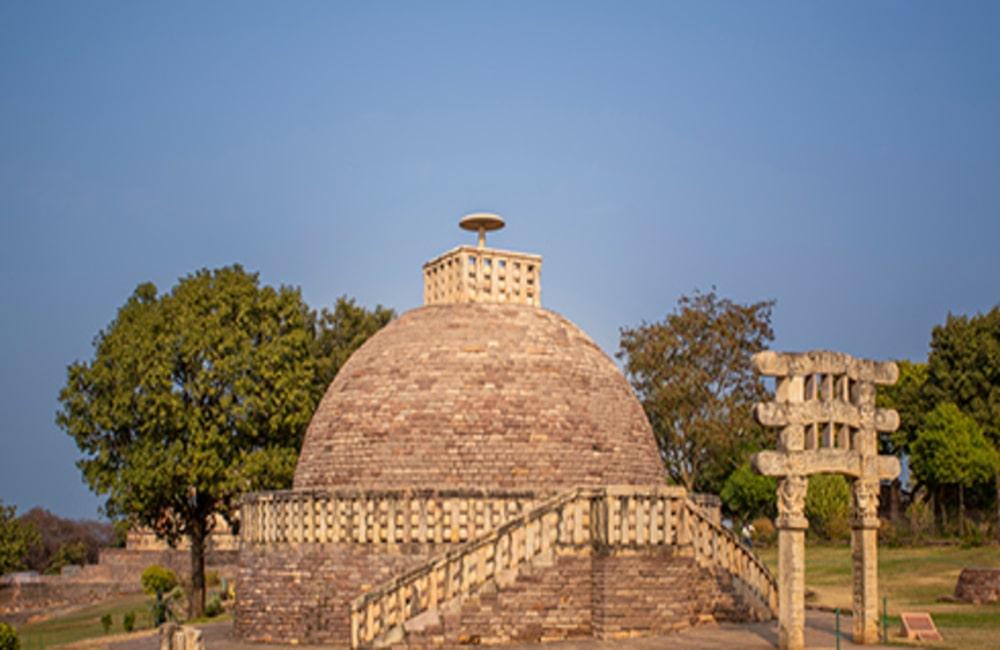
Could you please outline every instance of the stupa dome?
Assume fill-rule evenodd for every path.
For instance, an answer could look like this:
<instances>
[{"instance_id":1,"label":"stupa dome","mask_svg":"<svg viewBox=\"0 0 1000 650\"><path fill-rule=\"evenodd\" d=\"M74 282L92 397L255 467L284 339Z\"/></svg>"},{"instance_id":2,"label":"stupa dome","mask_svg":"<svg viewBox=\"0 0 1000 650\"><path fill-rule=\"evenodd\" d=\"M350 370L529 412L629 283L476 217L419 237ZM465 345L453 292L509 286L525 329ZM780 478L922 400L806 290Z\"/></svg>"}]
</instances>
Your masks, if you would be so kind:
<instances>
[{"instance_id":1,"label":"stupa dome","mask_svg":"<svg viewBox=\"0 0 1000 650\"><path fill-rule=\"evenodd\" d=\"M455 488L559 490L578 485L661 484L662 466L646 416L624 377L610 358L578 327L554 312L528 305L463 303L429 305L408 312L379 331L350 358L329 387L308 428L295 477L295 489L328 487L441 489Z\"/></svg>"},{"instance_id":2,"label":"stupa dome","mask_svg":"<svg viewBox=\"0 0 1000 650\"><path fill-rule=\"evenodd\" d=\"M487 248L484 233L504 227L503 218L486 212L465 216L460 226L478 232L478 247L460 246L424 264L424 307L410 311L386 326L355 352L331 383L308 428L295 475L294 489L332 488L433 490L469 488L506 491L521 489L543 492L582 486L663 483L662 465L648 420L624 377L610 358L572 322L540 306L541 256Z\"/></svg>"}]
</instances>

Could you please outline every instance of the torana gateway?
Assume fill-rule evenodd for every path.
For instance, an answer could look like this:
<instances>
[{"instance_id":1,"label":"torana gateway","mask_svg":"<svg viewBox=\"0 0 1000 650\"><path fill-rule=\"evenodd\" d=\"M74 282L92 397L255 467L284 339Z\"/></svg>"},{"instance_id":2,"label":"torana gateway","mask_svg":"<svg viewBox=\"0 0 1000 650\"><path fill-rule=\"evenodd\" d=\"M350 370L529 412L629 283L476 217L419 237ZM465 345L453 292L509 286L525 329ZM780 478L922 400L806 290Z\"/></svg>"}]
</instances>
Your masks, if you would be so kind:
<instances>
[{"instance_id":1,"label":"torana gateway","mask_svg":"<svg viewBox=\"0 0 1000 650\"><path fill-rule=\"evenodd\" d=\"M490 644L588 637L611 638L664 633L705 621L769 619L777 608L776 582L763 564L718 523L718 510L666 482L653 432L631 388L611 359L573 323L540 306L541 257L485 247L485 232L504 225L499 216L479 214L463 218L461 226L479 232L478 246L459 246L424 265L424 306L406 313L372 337L346 363L328 389L308 429L291 491L249 494L243 505L235 631L243 639L287 643L324 643L342 646Z\"/></svg>"}]
</instances>

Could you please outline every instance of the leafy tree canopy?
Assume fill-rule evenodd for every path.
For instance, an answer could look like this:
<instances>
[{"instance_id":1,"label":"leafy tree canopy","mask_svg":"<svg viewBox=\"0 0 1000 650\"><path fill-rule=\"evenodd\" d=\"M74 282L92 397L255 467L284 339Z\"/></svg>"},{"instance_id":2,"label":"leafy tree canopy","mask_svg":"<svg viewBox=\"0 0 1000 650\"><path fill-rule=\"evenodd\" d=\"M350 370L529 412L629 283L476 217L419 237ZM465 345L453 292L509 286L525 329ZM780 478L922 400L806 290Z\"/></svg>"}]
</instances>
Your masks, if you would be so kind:
<instances>
[{"instance_id":1,"label":"leafy tree canopy","mask_svg":"<svg viewBox=\"0 0 1000 650\"><path fill-rule=\"evenodd\" d=\"M369 310L355 303L355 299L341 296L336 302L332 311L324 308L319 312L310 312L310 329L313 334L311 349L315 364L314 394L317 403L345 362L367 339L391 321L396 315L394 310L377 305L374 310Z\"/></svg>"},{"instance_id":2,"label":"leafy tree canopy","mask_svg":"<svg viewBox=\"0 0 1000 650\"><path fill-rule=\"evenodd\" d=\"M191 539L194 586L190 613L201 616L204 604L203 544L216 512L231 518L241 492L289 486L303 432L315 405L314 391L315 365L311 356L308 311L297 289L261 286L257 276L236 266L186 275L169 293L159 294L154 284L141 284L120 310L112 323L96 336L94 360L69 365L67 382L61 393L57 423L72 436L85 456L79 463L88 484L97 492L108 496L104 508L110 517L124 516L172 541L186 535Z\"/></svg>"},{"instance_id":3,"label":"leafy tree canopy","mask_svg":"<svg viewBox=\"0 0 1000 650\"><path fill-rule=\"evenodd\" d=\"M776 481L773 477L761 475L754 472L748 463L743 463L727 477L720 493L720 497L728 510L740 522L745 523L761 517L774 517L776 507Z\"/></svg>"},{"instance_id":4,"label":"leafy tree canopy","mask_svg":"<svg viewBox=\"0 0 1000 650\"><path fill-rule=\"evenodd\" d=\"M849 515L851 503L851 488L845 477L838 474L816 474L808 477L808 487L805 505L805 515L809 521L810 529L823 538L830 540L845 537L849 531Z\"/></svg>"},{"instance_id":5,"label":"leafy tree canopy","mask_svg":"<svg viewBox=\"0 0 1000 650\"><path fill-rule=\"evenodd\" d=\"M985 313L971 317L949 315L945 324L933 328L928 365L927 391L933 402L952 402L962 411L975 419L996 447L1000 449L1000 305Z\"/></svg>"},{"instance_id":6,"label":"leafy tree canopy","mask_svg":"<svg viewBox=\"0 0 1000 650\"><path fill-rule=\"evenodd\" d=\"M97 563L100 548L112 544L114 540L114 532L110 523L88 520L74 520L60 517L42 508L35 507L19 517L21 522L35 526L41 542L30 549L26 561L28 568L39 572L58 573L61 568L67 564Z\"/></svg>"},{"instance_id":7,"label":"leafy tree canopy","mask_svg":"<svg viewBox=\"0 0 1000 650\"><path fill-rule=\"evenodd\" d=\"M681 297L675 310L660 322L622 329L618 357L624 359L626 373L644 408L658 440L667 471L674 481L691 490L719 492L726 477L747 459L751 452L763 446L764 433L752 416L752 405L767 396L764 384L751 365L751 355L766 348L774 338L770 322L774 301L741 304L717 296L714 291Z\"/></svg>"},{"instance_id":8,"label":"leafy tree canopy","mask_svg":"<svg viewBox=\"0 0 1000 650\"><path fill-rule=\"evenodd\" d=\"M876 398L878 407L896 409L900 418L900 425L896 432L881 435L881 453L902 454L909 454L910 446L922 424L924 416L932 407L928 393L928 364L911 362L907 360L900 360L896 362L899 369L899 378L895 384L887 386L880 386Z\"/></svg>"},{"instance_id":9,"label":"leafy tree canopy","mask_svg":"<svg viewBox=\"0 0 1000 650\"><path fill-rule=\"evenodd\" d=\"M964 414L954 403L946 402L940 404L928 413L911 446L911 470L919 483L934 488L946 485L953 485L965 488L993 479L998 462L998 454L985 437L982 427L970 416Z\"/></svg>"},{"instance_id":10,"label":"leafy tree canopy","mask_svg":"<svg viewBox=\"0 0 1000 650\"><path fill-rule=\"evenodd\" d=\"M38 534L32 525L21 521L16 518L16 508L12 506L6 506L0 500L0 575L25 568L27 555L32 547L38 545Z\"/></svg>"}]
</instances>

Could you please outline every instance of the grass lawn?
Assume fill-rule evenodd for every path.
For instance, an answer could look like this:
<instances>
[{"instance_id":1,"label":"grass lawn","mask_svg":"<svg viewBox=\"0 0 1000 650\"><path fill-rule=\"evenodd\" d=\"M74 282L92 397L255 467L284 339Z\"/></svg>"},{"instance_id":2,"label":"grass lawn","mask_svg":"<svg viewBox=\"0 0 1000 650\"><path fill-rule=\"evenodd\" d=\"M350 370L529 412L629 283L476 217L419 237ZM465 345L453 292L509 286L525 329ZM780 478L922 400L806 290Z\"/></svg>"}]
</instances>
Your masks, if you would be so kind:
<instances>
[{"instance_id":1,"label":"grass lawn","mask_svg":"<svg viewBox=\"0 0 1000 650\"><path fill-rule=\"evenodd\" d=\"M929 611L945 639L944 643L928 645L943 648L1000 648L1000 605L975 605L960 603L936 602L939 597L953 595L959 573L963 567L1000 567L1000 547L990 546L966 549L950 546L946 547L879 548L879 590L881 595L887 597L890 620L890 640L899 628L898 614L902 611ZM816 595L806 601L808 605L838 607L847 612L851 611L851 559L849 546L806 546L806 587ZM776 574L777 570L777 551L772 548L759 551L760 556Z\"/></svg>"},{"instance_id":2,"label":"grass lawn","mask_svg":"<svg viewBox=\"0 0 1000 650\"><path fill-rule=\"evenodd\" d=\"M61 616L57 615L47 620L25 624L18 626L18 633L21 639L22 650L32 650L105 635L99 619L105 614L110 613L112 617L112 625L109 634L121 634L125 632L122 626L124 614L131 611L136 613L135 630L149 629L153 626L149 605L150 599L142 593L117 597L76 610Z\"/></svg>"},{"instance_id":3,"label":"grass lawn","mask_svg":"<svg viewBox=\"0 0 1000 650\"><path fill-rule=\"evenodd\" d=\"M115 597L101 602L61 614L56 614L46 620L16 626L20 637L22 650L33 650L108 636L113 641L125 640L122 638L113 639L111 637L124 635L123 620L125 614L130 611L136 614L134 632L149 630L153 627L152 615L150 607L151 598L142 594L133 594ZM230 612L225 612L221 615L210 619L206 617L187 622L196 623L212 621L216 622L230 619ZM106 635L100 621L101 617L108 612L112 617L112 627ZM174 604L174 611L178 611L179 606Z\"/></svg>"}]
</instances>

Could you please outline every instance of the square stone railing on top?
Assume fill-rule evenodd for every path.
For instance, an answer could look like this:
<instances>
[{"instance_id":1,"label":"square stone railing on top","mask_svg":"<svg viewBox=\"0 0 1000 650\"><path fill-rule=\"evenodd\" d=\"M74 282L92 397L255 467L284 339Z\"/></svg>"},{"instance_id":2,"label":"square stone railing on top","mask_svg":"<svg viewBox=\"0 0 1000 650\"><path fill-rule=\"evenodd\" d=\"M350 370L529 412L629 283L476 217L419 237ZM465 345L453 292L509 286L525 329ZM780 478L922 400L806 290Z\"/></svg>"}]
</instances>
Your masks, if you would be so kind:
<instances>
[{"instance_id":1,"label":"square stone railing on top","mask_svg":"<svg viewBox=\"0 0 1000 650\"><path fill-rule=\"evenodd\" d=\"M423 268L424 276L424 304L483 303L504 303L540 306L541 287L540 282L542 257L537 255L486 248L460 246L426 263Z\"/></svg>"}]
</instances>

